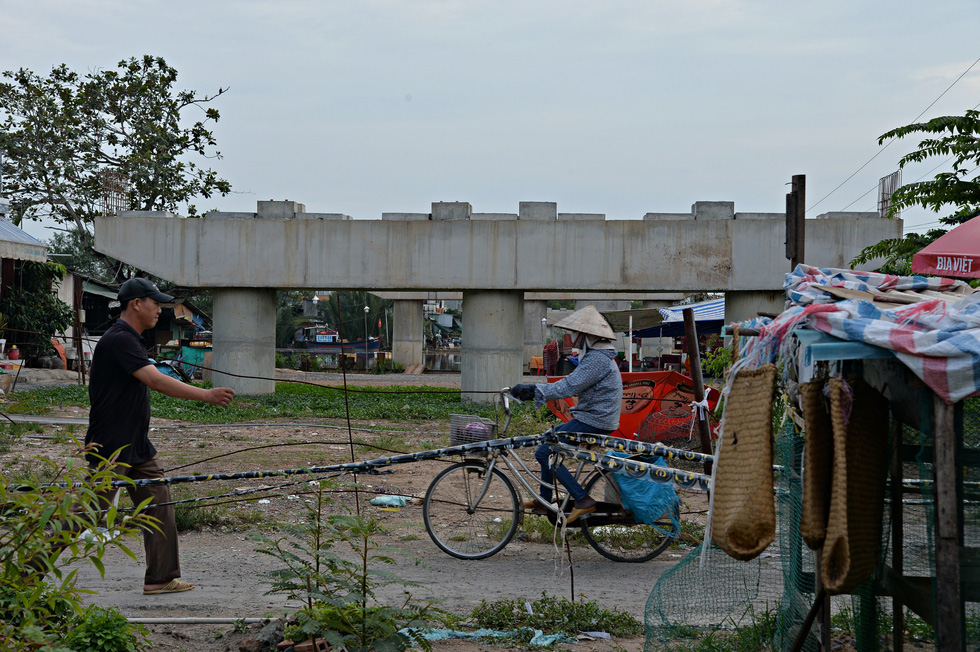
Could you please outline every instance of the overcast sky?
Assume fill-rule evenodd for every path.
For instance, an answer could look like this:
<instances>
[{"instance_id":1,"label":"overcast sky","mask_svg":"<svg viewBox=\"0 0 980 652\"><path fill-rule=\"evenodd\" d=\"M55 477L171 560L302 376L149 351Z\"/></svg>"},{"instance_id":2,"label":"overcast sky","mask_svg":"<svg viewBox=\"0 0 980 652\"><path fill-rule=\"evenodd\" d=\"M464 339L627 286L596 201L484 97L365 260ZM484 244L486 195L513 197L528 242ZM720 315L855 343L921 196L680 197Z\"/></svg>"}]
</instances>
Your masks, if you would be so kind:
<instances>
[{"instance_id":1,"label":"overcast sky","mask_svg":"<svg viewBox=\"0 0 980 652\"><path fill-rule=\"evenodd\" d=\"M180 72L178 87L209 93L229 88L214 104L223 116L214 129L223 158L211 166L234 186L232 196L197 202L200 209L254 211L257 200L288 199L304 203L309 212L340 212L358 219L379 219L383 212L429 212L432 201L469 201L475 212L517 213L519 201L556 201L560 212L605 213L608 219L638 219L648 212L687 212L697 200L732 200L739 212L783 212L791 175L806 174L808 218L829 211L875 211L878 179L892 171L917 138L879 147L877 137L893 127L941 115L958 115L980 104L980 58L980 4L975 0L943 0L927 3L898 0L822 0L808 3L761 0L360 1L96 0L0 0L0 71L26 67L44 75L60 62L79 72L115 67L120 59L147 54L163 57ZM905 214L907 229L935 223L936 214L913 209ZM937 161L904 170L905 183L934 175ZM40 225L25 226L35 237L50 237Z\"/></svg>"}]
</instances>

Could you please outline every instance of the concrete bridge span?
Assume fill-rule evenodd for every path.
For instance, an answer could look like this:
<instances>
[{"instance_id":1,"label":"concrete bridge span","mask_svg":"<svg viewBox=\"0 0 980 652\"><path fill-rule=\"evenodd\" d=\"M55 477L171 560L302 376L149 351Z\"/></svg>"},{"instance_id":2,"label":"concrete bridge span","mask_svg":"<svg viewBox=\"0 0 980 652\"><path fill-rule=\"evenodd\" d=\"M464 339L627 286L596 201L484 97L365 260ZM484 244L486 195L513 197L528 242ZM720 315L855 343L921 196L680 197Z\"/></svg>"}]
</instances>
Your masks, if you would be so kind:
<instances>
[{"instance_id":1,"label":"concrete bridge span","mask_svg":"<svg viewBox=\"0 0 980 652\"><path fill-rule=\"evenodd\" d=\"M164 213L131 212L95 220L96 249L180 285L214 289L214 381L246 394L270 393L275 382L248 377L274 377L275 289L353 289L408 292L461 291L469 319L463 345L462 384L464 392L492 391L516 381L522 373L525 292L620 293L726 291L726 317L732 320L750 317L758 310L778 311L782 306L781 286L789 264L784 255L785 225L783 213L735 213L733 202L696 202L690 214L648 214L641 220L605 220L603 215L561 214L553 202L522 202L518 215L475 214L468 203L434 203L430 214L384 214L381 220L353 220L344 215L306 213L303 204L259 201L257 213L210 213L202 218L183 218ZM887 237L901 237L902 223L867 213L829 214L806 221L807 262L814 265L844 267L862 248Z\"/></svg>"}]
</instances>

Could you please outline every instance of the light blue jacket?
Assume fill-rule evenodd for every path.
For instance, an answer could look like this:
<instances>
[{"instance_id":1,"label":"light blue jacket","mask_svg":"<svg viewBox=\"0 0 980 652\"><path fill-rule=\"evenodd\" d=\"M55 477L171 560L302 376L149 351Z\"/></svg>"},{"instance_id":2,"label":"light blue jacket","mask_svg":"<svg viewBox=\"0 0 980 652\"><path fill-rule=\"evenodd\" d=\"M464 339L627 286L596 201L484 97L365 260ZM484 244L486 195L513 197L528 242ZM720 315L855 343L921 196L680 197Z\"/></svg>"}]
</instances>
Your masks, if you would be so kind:
<instances>
[{"instance_id":1,"label":"light blue jacket","mask_svg":"<svg viewBox=\"0 0 980 652\"><path fill-rule=\"evenodd\" d=\"M612 431L618 429L623 391L622 378L615 360L616 351L603 349L590 349L585 354L577 367L570 375L555 383L535 384L535 403L539 408L547 401L576 396L579 402L570 410L575 419L598 429Z\"/></svg>"}]
</instances>

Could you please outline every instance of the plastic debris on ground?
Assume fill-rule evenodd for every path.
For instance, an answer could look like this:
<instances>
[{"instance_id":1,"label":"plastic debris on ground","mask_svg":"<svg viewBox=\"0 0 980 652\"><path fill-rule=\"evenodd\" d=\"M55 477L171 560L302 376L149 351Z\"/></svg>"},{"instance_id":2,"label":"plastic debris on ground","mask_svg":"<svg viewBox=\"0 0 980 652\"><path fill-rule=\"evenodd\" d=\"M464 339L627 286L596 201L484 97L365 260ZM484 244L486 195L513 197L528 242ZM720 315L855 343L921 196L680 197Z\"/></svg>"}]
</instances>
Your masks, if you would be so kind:
<instances>
[{"instance_id":1,"label":"plastic debris on ground","mask_svg":"<svg viewBox=\"0 0 980 652\"><path fill-rule=\"evenodd\" d=\"M394 507L402 507L406 505L410 499L409 497L397 495L381 495L371 499L370 504L375 506Z\"/></svg>"},{"instance_id":2,"label":"plastic debris on ground","mask_svg":"<svg viewBox=\"0 0 980 652\"><path fill-rule=\"evenodd\" d=\"M498 638L506 638L523 631L533 631L534 635L528 645L535 647L545 647L560 643L571 643L576 640L563 634L544 635L542 630L531 630L527 628L519 628L519 629L507 632L488 629L481 629L470 632L444 629L426 629L419 632L423 638L429 641L437 641L449 639L477 639L493 637ZM400 630L407 634L410 630Z\"/></svg>"}]
</instances>

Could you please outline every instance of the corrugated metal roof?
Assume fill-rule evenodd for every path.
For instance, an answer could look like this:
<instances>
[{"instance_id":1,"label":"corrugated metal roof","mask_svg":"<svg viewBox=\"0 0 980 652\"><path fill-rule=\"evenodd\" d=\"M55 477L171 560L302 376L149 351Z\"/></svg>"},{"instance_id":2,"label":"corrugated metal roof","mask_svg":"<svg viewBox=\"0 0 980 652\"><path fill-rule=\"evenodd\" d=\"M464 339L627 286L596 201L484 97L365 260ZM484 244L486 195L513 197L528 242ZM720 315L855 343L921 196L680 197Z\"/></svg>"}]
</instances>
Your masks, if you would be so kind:
<instances>
[{"instance_id":1,"label":"corrugated metal roof","mask_svg":"<svg viewBox=\"0 0 980 652\"><path fill-rule=\"evenodd\" d=\"M0 219L0 240L15 242L31 245L47 249L46 245L26 232L15 226L6 219Z\"/></svg>"},{"instance_id":2,"label":"corrugated metal roof","mask_svg":"<svg viewBox=\"0 0 980 652\"><path fill-rule=\"evenodd\" d=\"M5 219L0 219L0 258L6 258L18 260L28 260L46 263L48 246L14 225Z\"/></svg>"}]
</instances>

